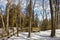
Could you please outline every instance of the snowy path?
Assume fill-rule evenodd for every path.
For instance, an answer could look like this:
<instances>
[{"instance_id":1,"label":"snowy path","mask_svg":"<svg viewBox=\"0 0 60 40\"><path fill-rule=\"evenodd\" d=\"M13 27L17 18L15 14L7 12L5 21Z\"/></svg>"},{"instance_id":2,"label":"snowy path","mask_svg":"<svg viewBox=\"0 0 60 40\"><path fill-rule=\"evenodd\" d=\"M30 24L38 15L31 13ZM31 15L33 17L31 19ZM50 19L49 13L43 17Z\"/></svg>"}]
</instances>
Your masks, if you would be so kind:
<instances>
[{"instance_id":1,"label":"snowy path","mask_svg":"<svg viewBox=\"0 0 60 40\"><path fill-rule=\"evenodd\" d=\"M57 29L56 32L56 36L53 38L50 37L51 30L50 32L50 30L37 32L31 33L31 37L29 38L27 38L28 34L28 32L23 32L19 33L19 37L15 36L17 35L10 37L12 38L7 39L10 40L60 40L60 29Z\"/></svg>"}]
</instances>

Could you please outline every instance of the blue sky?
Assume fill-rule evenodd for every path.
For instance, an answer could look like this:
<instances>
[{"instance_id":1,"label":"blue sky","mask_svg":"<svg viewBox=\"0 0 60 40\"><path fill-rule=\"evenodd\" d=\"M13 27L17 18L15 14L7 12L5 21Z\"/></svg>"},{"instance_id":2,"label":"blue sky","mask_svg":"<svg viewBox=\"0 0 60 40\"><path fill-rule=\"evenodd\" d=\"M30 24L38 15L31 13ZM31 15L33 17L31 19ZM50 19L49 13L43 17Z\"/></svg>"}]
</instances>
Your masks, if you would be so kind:
<instances>
[{"instance_id":1,"label":"blue sky","mask_svg":"<svg viewBox=\"0 0 60 40\"><path fill-rule=\"evenodd\" d=\"M38 16L39 20L42 20L42 14L43 10L42 5L42 0L36 0L35 9L34 7L34 12L38 14ZM4 12L6 7L7 1L5 0L0 0L0 7L1 7ZM50 13L49 2L48 0L44 0L44 5L47 11L46 13ZM26 0L22 0L22 5L21 5L23 12L24 10L24 9L26 6ZM48 14L48 20L50 18L50 14ZM19 1L16 1L16 5L18 2Z\"/></svg>"}]
</instances>

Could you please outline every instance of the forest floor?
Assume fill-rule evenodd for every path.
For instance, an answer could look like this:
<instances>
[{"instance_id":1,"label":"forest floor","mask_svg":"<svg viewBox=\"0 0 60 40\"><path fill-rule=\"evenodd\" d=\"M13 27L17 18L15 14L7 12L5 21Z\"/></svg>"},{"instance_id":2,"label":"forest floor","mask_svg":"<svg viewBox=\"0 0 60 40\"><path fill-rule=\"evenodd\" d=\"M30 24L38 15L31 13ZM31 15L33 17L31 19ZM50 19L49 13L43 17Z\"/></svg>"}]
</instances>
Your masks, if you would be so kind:
<instances>
[{"instance_id":1,"label":"forest floor","mask_svg":"<svg viewBox=\"0 0 60 40\"><path fill-rule=\"evenodd\" d=\"M60 29L56 29L56 36L52 38L51 36L50 38L51 30L42 31L38 32L33 32L32 31L31 36L32 37L28 38L28 32L19 32L19 37L18 37L15 35L9 38L8 40L60 40ZM0 40L4 39L2 38L0 38Z\"/></svg>"},{"instance_id":2,"label":"forest floor","mask_svg":"<svg viewBox=\"0 0 60 40\"><path fill-rule=\"evenodd\" d=\"M28 32L21 32L19 33L19 37L18 37L15 35L8 39L9 40L60 40L60 29L57 29L56 32L56 36L52 38L51 36L50 38L51 30L43 31L31 33L31 37L30 38L26 38L28 37Z\"/></svg>"}]
</instances>

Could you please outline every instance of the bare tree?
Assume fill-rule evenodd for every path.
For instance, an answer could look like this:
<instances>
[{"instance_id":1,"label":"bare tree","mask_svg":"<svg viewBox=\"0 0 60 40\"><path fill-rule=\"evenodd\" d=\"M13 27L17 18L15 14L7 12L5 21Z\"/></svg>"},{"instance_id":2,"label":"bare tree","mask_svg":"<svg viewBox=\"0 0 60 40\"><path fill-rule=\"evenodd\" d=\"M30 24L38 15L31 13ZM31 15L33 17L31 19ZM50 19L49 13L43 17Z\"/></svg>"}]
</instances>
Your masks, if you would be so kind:
<instances>
[{"instance_id":1,"label":"bare tree","mask_svg":"<svg viewBox=\"0 0 60 40\"><path fill-rule=\"evenodd\" d=\"M7 19L6 30L9 36L9 12L10 8L11 0L6 0L8 1L6 9L8 9L6 11L7 15Z\"/></svg>"},{"instance_id":2,"label":"bare tree","mask_svg":"<svg viewBox=\"0 0 60 40\"><path fill-rule=\"evenodd\" d=\"M28 37L29 38L31 33L31 29L32 23L31 25L32 17L32 0L30 0L29 5L29 11L28 9L29 13L29 19L30 23L29 21L30 26L29 24L29 30L28 28L29 32Z\"/></svg>"},{"instance_id":3,"label":"bare tree","mask_svg":"<svg viewBox=\"0 0 60 40\"><path fill-rule=\"evenodd\" d=\"M44 19L45 15L44 17L45 11L44 6L45 8L44 4L44 0L42 0L42 9L43 7L42 11L43 9L42 17L43 21L42 22L42 27L43 25L42 29L44 30L45 26L44 28Z\"/></svg>"},{"instance_id":4,"label":"bare tree","mask_svg":"<svg viewBox=\"0 0 60 40\"><path fill-rule=\"evenodd\" d=\"M44 19L44 0L42 2L43 14L43 21Z\"/></svg>"},{"instance_id":5,"label":"bare tree","mask_svg":"<svg viewBox=\"0 0 60 40\"><path fill-rule=\"evenodd\" d=\"M35 26L34 23L35 25L34 20L34 16L35 18L34 14L34 10L36 2L36 0L34 0L34 4L32 6L32 24L33 28Z\"/></svg>"},{"instance_id":6,"label":"bare tree","mask_svg":"<svg viewBox=\"0 0 60 40\"><path fill-rule=\"evenodd\" d=\"M17 19L19 14L20 16L19 15L20 20L19 23L20 21L20 25L21 31L23 31L22 27L23 28L21 25L22 25L21 22L21 4L20 6L21 1L19 0L17 7L18 7L17 11L18 9L17 14ZM18 34L19 32L18 21L16 18L17 23L16 28L17 26L17 36L20 36Z\"/></svg>"},{"instance_id":7,"label":"bare tree","mask_svg":"<svg viewBox=\"0 0 60 40\"><path fill-rule=\"evenodd\" d=\"M55 24L57 28L58 26L58 19L59 7L59 0L55 0Z\"/></svg>"},{"instance_id":8,"label":"bare tree","mask_svg":"<svg viewBox=\"0 0 60 40\"><path fill-rule=\"evenodd\" d=\"M55 35L55 27L53 25L53 9L52 4L52 0L49 0L50 4L50 8L51 14L51 37L54 37Z\"/></svg>"},{"instance_id":9,"label":"bare tree","mask_svg":"<svg viewBox=\"0 0 60 40\"><path fill-rule=\"evenodd\" d=\"M3 20L2 10L0 8L0 12L1 16L0 14L3 26L3 37L6 31L5 30L6 28L5 27L4 18Z\"/></svg>"}]
</instances>

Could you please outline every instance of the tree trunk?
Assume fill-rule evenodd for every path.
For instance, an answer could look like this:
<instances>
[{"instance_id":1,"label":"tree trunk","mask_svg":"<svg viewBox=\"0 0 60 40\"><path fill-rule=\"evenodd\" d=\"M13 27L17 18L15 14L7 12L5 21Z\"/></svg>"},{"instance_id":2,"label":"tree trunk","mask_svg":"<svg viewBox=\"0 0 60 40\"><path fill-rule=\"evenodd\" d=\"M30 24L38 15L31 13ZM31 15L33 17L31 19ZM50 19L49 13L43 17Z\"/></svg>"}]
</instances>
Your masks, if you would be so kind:
<instances>
[{"instance_id":1,"label":"tree trunk","mask_svg":"<svg viewBox=\"0 0 60 40\"><path fill-rule=\"evenodd\" d=\"M43 15L42 15L43 21L44 21L44 0L42 1ZM44 26L44 24L43 25ZM44 23L44 22L43 22Z\"/></svg>"},{"instance_id":2,"label":"tree trunk","mask_svg":"<svg viewBox=\"0 0 60 40\"><path fill-rule=\"evenodd\" d=\"M6 0L8 1L7 5L6 9L7 7L6 13L7 11L7 19L6 30L8 36L9 34L9 12L10 8L11 0Z\"/></svg>"},{"instance_id":3,"label":"tree trunk","mask_svg":"<svg viewBox=\"0 0 60 40\"><path fill-rule=\"evenodd\" d=\"M59 7L59 0L56 0L56 13L57 11L56 16L56 24L58 28L58 19Z\"/></svg>"},{"instance_id":4,"label":"tree trunk","mask_svg":"<svg viewBox=\"0 0 60 40\"><path fill-rule=\"evenodd\" d=\"M0 17L1 16L3 27L3 31L2 29L3 35L1 36L4 36L5 32L6 34L5 28L6 30L5 25L2 13L1 13Z\"/></svg>"},{"instance_id":5,"label":"tree trunk","mask_svg":"<svg viewBox=\"0 0 60 40\"><path fill-rule=\"evenodd\" d=\"M17 22L16 22L17 34L17 38L19 36L18 34L19 30L18 32L18 26ZM16 21L17 21L17 20L16 19Z\"/></svg>"},{"instance_id":6,"label":"tree trunk","mask_svg":"<svg viewBox=\"0 0 60 40\"><path fill-rule=\"evenodd\" d=\"M6 30L5 26L2 14L1 15L3 27L3 37L6 32L5 31L5 28Z\"/></svg>"},{"instance_id":7,"label":"tree trunk","mask_svg":"<svg viewBox=\"0 0 60 40\"><path fill-rule=\"evenodd\" d=\"M31 28L32 24L31 22L32 18L31 20L32 16L32 0L30 0L29 9L29 22L30 20L29 25L30 23L29 27L28 31L29 29L28 39L31 35L30 36L31 32Z\"/></svg>"},{"instance_id":8,"label":"tree trunk","mask_svg":"<svg viewBox=\"0 0 60 40\"><path fill-rule=\"evenodd\" d=\"M50 8L51 14L51 37L54 37L55 35L55 27L53 25L53 9L52 4L52 0L49 0L50 4Z\"/></svg>"}]
</instances>

